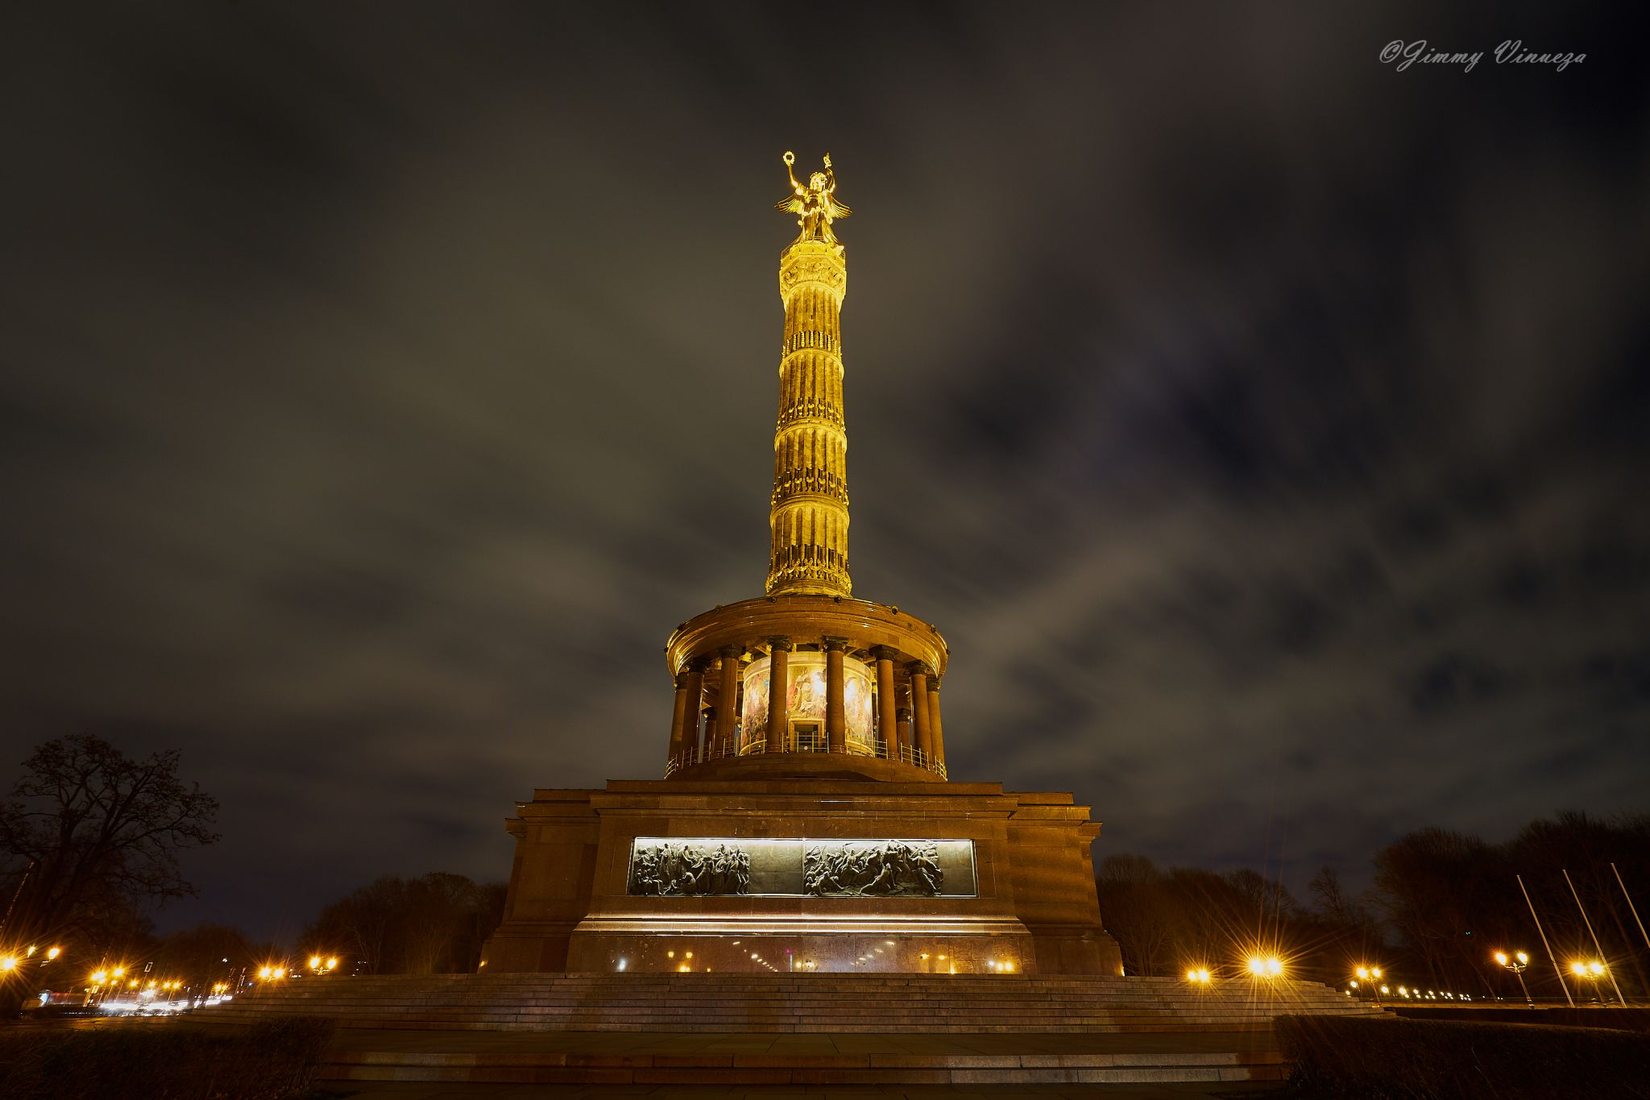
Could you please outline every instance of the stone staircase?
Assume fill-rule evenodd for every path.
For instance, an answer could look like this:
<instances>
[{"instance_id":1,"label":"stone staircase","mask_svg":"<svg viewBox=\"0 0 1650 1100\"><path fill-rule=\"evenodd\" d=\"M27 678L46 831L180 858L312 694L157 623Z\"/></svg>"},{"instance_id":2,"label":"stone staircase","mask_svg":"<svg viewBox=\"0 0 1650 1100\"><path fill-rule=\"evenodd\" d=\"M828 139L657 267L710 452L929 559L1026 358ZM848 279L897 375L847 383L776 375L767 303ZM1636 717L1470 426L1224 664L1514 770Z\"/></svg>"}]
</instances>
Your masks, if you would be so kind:
<instances>
[{"instance_id":1,"label":"stone staircase","mask_svg":"<svg viewBox=\"0 0 1650 1100\"><path fill-rule=\"evenodd\" d=\"M194 1015L203 1022L244 1022L274 1014L313 1014L336 1018L344 1028L565 1032L922 1034L939 1033L1140 1033L1267 1029L1278 1014L1379 1015L1321 984L1284 980L1255 982L1245 979L1200 988L1169 978L1063 977L836 974L500 974L322 978L270 985Z\"/></svg>"}]
</instances>

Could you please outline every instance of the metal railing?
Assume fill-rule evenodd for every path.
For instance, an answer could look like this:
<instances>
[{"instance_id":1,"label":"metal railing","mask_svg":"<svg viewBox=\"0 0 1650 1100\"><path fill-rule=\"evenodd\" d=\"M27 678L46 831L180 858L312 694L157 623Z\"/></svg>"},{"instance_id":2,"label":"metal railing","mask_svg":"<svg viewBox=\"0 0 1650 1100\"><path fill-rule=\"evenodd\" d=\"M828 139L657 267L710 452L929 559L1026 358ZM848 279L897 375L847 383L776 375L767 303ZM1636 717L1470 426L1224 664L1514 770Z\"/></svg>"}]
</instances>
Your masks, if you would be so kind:
<instances>
[{"instance_id":1,"label":"metal railing","mask_svg":"<svg viewBox=\"0 0 1650 1100\"><path fill-rule=\"evenodd\" d=\"M760 755L767 753L765 732L744 742L737 730L732 738L695 746L667 759L664 775L668 778L684 768L719 759ZM848 740L844 749L833 750L838 754L897 761L915 766L946 779L947 773L944 760L935 758L914 746L889 745L884 739L869 741ZM793 737L783 752L805 754L829 754L833 751L822 733L817 737Z\"/></svg>"}]
</instances>

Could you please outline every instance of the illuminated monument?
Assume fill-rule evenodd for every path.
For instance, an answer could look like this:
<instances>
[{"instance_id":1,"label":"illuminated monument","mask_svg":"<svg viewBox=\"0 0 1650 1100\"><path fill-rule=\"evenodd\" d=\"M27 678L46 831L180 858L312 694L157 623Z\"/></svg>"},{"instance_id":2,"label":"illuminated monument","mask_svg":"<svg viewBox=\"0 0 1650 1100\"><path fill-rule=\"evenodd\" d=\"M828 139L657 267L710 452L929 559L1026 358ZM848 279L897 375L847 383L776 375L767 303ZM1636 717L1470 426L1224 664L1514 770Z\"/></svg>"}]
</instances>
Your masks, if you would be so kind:
<instances>
[{"instance_id":1,"label":"illuminated monument","mask_svg":"<svg viewBox=\"0 0 1650 1100\"><path fill-rule=\"evenodd\" d=\"M516 851L504 921L483 953L485 971L866 971L946 973L1120 974L1118 949L1101 927L1089 849L1100 828L1068 794L1003 792L1000 784L949 782L940 699L949 650L934 627L898 607L851 598L841 309L846 291L846 262L832 223L847 216L828 157L805 185L790 174L791 192L777 207L796 216L799 234L779 255L779 288L784 307L770 520L772 548L764 596L707 611L677 627L666 647L675 691L663 780L611 781L604 790L538 790L508 823Z\"/></svg>"}]
</instances>

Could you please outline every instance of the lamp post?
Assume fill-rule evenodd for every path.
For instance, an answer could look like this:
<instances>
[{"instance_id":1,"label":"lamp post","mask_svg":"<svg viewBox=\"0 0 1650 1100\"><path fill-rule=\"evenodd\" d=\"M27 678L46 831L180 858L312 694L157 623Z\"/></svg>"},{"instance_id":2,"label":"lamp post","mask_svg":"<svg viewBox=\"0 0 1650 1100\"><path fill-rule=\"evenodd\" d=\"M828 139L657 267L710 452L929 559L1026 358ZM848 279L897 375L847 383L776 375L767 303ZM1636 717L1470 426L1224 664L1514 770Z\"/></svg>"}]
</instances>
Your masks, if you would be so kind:
<instances>
[{"instance_id":1,"label":"lamp post","mask_svg":"<svg viewBox=\"0 0 1650 1100\"><path fill-rule=\"evenodd\" d=\"M1594 1001L1603 1005L1600 993L1599 982L1608 972L1608 967L1599 960L1595 959L1590 961L1574 960L1571 964L1571 971L1576 976L1579 990L1583 980L1592 981L1594 988Z\"/></svg>"},{"instance_id":2,"label":"lamp post","mask_svg":"<svg viewBox=\"0 0 1650 1100\"><path fill-rule=\"evenodd\" d=\"M1514 973L1524 994L1528 1007L1532 1009L1536 1008L1522 975L1529 962L1529 956L1522 950L1513 953L1511 957L1505 952L1496 952L1493 957L1498 964Z\"/></svg>"},{"instance_id":3,"label":"lamp post","mask_svg":"<svg viewBox=\"0 0 1650 1100\"><path fill-rule=\"evenodd\" d=\"M1355 974L1361 982L1369 983L1368 987L1374 1000L1377 1005L1381 1004L1381 994L1384 989L1380 984L1383 973L1382 968L1360 965L1355 968ZM1354 987L1359 983L1354 982Z\"/></svg>"}]
</instances>

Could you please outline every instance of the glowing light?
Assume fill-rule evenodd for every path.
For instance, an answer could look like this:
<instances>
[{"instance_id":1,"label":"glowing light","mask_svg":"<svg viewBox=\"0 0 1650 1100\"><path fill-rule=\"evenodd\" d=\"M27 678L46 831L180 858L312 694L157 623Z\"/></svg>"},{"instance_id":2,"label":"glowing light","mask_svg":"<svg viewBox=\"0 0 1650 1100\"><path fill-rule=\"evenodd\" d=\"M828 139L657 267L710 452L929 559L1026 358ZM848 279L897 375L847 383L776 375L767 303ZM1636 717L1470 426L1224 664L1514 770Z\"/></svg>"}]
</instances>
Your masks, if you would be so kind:
<instances>
[{"instance_id":1,"label":"glowing light","mask_svg":"<svg viewBox=\"0 0 1650 1100\"><path fill-rule=\"evenodd\" d=\"M55 960L61 953L61 948L57 946L53 946L46 952L47 960Z\"/></svg>"},{"instance_id":2,"label":"glowing light","mask_svg":"<svg viewBox=\"0 0 1650 1100\"><path fill-rule=\"evenodd\" d=\"M1495 961L1500 965L1506 967L1509 963L1509 956L1504 952L1496 952L1494 955Z\"/></svg>"},{"instance_id":3,"label":"glowing light","mask_svg":"<svg viewBox=\"0 0 1650 1100\"><path fill-rule=\"evenodd\" d=\"M1195 984L1208 985L1211 981L1211 973L1207 968L1201 967L1194 967L1187 970L1186 975L1186 980L1190 983Z\"/></svg>"},{"instance_id":4,"label":"glowing light","mask_svg":"<svg viewBox=\"0 0 1650 1100\"><path fill-rule=\"evenodd\" d=\"M91 982L96 985L102 985L108 978L108 973L103 970L96 970L90 976Z\"/></svg>"},{"instance_id":5,"label":"glowing light","mask_svg":"<svg viewBox=\"0 0 1650 1100\"><path fill-rule=\"evenodd\" d=\"M339 960L335 957L328 957L325 964L326 969L330 971L337 968Z\"/></svg>"},{"instance_id":6,"label":"glowing light","mask_svg":"<svg viewBox=\"0 0 1650 1100\"><path fill-rule=\"evenodd\" d=\"M117 966L111 970L112 977L118 979L124 977L127 969L123 966Z\"/></svg>"},{"instance_id":7,"label":"glowing light","mask_svg":"<svg viewBox=\"0 0 1650 1100\"><path fill-rule=\"evenodd\" d=\"M1283 965L1279 957L1255 955L1250 957L1248 961L1248 970L1254 977L1275 978L1281 976L1283 972Z\"/></svg>"},{"instance_id":8,"label":"glowing light","mask_svg":"<svg viewBox=\"0 0 1650 1100\"><path fill-rule=\"evenodd\" d=\"M19 960L14 956L8 955L0 958L0 972L4 972L8 973L15 970L19 964Z\"/></svg>"}]
</instances>

